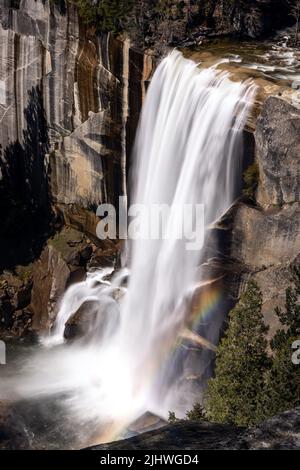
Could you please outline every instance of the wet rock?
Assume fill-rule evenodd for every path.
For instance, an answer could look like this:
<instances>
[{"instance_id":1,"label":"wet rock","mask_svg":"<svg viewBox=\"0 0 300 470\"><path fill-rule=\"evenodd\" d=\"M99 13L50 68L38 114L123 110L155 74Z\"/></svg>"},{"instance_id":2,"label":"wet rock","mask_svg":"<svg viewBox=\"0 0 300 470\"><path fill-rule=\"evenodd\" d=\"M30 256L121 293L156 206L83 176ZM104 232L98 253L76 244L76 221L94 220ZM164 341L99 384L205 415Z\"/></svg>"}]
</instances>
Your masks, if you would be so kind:
<instances>
[{"instance_id":1,"label":"wet rock","mask_svg":"<svg viewBox=\"0 0 300 470\"><path fill-rule=\"evenodd\" d=\"M86 300L69 319L66 323L64 332L64 336L67 340L71 340L85 337L85 338L98 340L102 337L111 335L116 330L119 319L119 310L116 302L112 299L107 298L105 301L102 297L101 301L93 300Z\"/></svg>"},{"instance_id":2,"label":"wet rock","mask_svg":"<svg viewBox=\"0 0 300 470\"><path fill-rule=\"evenodd\" d=\"M91 245L87 245L80 251L79 256L80 254L80 259L83 264L88 262L90 260L93 253L93 248Z\"/></svg>"},{"instance_id":3,"label":"wet rock","mask_svg":"<svg viewBox=\"0 0 300 470\"><path fill-rule=\"evenodd\" d=\"M0 326L5 329L8 329L12 327L13 323L13 312L14 310L12 305L9 299L5 299L1 301L0 308Z\"/></svg>"},{"instance_id":4,"label":"wet rock","mask_svg":"<svg viewBox=\"0 0 300 470\"><path fill-rule=\"evenodd\" d=\"M18 414L12 405L7 402L0 401L0 450L27 450L31 448L30 439L24 422Z\"/></svg>"},{"instance_id":5,"label":"wet rock","mask_svg":"<svg viewBox=\"0 0 300 470\"><path fill-rule=\"evenodd\" d=\"M23 286L23 281L18 277L11 272L4 271L3 275L1 276L1 280L2 284L10 295L13 296L15 292Z\"/></svg>"},{"instance_id":6,"label":"wet rock","mask_svg":"<svg viewBox=\"0 0 300 470\"><path fill-rule=\"evenodd\" d=\"M22 0L21 4L6 1L1 5L0 28L0 59L3 71L0 82L0 139L2 147L0 163L1 182L0 187L2 218L10 229L11 241L8 251L7 229L4 234L5 246L0 257L0 261L5 258L4 266L16 255L17 259L26 257L26 262L39 257L52 229L53 211L62 215L65 222L94 237L96 223L95 208L102 202L118 203L118 196L125 192L125 161L131 150L141 106L154 65L151 55L132 49L129 40L119 40L110 34L96 35L93 29L87 30L78 17L74 3L37 0ZM15 235L20 225L20 213L24 221L24 232L19 238ZM41 216L45 216L43 227L37 237L37 228L42 226ZM11 207L17 212L11 218ZM18 227L13 224L18 219Z\"/></svg>"}]
</instances>

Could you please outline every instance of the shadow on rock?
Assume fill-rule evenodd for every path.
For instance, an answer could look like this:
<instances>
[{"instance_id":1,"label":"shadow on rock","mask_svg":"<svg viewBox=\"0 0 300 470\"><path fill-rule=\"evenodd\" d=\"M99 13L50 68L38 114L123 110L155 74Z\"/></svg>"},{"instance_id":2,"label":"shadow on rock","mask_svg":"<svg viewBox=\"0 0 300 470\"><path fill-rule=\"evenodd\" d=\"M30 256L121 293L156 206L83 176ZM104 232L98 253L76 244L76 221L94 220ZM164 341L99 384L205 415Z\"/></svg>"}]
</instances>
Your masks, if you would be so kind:
<instances>
[{"instance_id":1,"label":"shadow on rock","mask_svg":"<svg viewBox=\"0 0 300 470\"><path fill-rule=\"evenodd\" d=\"M18 141L12 143L0 153L0 209L2 217L0 232L0 269L18 264L26 264L38 256L50 231L51 209L48 187L46 156L50 149L48 130L43 103L42 91L38 85L28 92L28 104L24 111L26 127L23 131L22 144Z\"/></svg>"}]
</instances>

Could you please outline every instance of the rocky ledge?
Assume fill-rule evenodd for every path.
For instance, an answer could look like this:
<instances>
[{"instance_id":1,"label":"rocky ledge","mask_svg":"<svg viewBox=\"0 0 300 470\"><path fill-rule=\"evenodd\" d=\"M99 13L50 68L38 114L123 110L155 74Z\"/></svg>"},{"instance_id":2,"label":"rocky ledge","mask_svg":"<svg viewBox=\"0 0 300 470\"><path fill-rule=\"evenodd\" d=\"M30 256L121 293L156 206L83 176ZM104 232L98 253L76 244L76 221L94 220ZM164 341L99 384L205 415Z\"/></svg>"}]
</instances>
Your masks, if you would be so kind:
<instances>
[{"instance_id":1,"label":"rocky ledge","mask_svg":"<svg viewBox=\"0 0 300 470\"><path fill-rule=\"evenodd\" d=\"M268 420L254 428L244 429L222 424L193 422L187 421L180 421L174 424L124 440L96 446L90 448L90 450L198 450L207 450L211 449L220 450L292 450L300 449L300 407L293 410L285 412L273 418Z\"/></svg>"}]
</instances>

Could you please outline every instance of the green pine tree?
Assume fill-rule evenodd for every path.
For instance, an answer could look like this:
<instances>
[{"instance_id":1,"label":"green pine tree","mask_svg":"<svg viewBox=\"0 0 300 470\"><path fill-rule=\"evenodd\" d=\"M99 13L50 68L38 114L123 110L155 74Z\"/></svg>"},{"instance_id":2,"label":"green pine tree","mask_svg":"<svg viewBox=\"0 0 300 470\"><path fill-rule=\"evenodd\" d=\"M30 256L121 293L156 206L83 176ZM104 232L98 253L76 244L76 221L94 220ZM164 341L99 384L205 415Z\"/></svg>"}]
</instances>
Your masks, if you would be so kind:
<instances>
[{"instance_id":1,"label":"green pine tree","mask_svg":"<svg viewBox=\"0 0 300 470\"><path fill-rule=\"evenodd\" d=\"M74 2L77 6L79 15L88 26L95 26L100 31L108 31L115 33L122 31L123 22L127 20L127 16L131 13L135 3L133 0L69 0L70 2Z\"/></svg>"},{"instance_id":2,"label":"green pine tree","mask_svg":"<svg viewBox=\"0 0 300 470\"><path fill-rule=\"evenodd\" d=\"M264 416L262 405L262 395L264 383L264 377L269 364L267 353L267 345L266 334L268 329L264 323L261 311L262 303L262 295L256 283L250 280L238 303L229 315L229 326L217 349L216 358L215 377L209 380L205 400L207 416L211 421L233 423L237 425L246 426L255 424L263 420Z\"/></svg>"},{"instance_id":3,"label":"green pine tree","mask_svg":"<svg viewBox=\"0 0 300 470\"><path fill-rule=\"evenodd\" d=\"M276 309L276 312L284 329L279 330L276 334L271 343L273 354L272 366L266 377L266 381L264 397L265 403L264 405L267 416L271 416L300 405L300 366L293 364L292 359L293 350L292 345L295 341L300 339L300 267L293 267L291 271L293 286L286 290L285 309Z\"/></svg>"}]
</instances>

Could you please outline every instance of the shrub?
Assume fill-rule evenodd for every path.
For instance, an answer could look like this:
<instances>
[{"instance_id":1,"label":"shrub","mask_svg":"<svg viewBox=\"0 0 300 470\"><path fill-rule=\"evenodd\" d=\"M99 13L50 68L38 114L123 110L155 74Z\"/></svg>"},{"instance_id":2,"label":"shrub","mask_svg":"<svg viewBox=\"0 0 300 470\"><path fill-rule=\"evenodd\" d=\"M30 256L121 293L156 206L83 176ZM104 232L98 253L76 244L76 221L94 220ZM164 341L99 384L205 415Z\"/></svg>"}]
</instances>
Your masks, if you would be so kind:
<instances>
[{"instance_id":1,"label":"shrub","mask_svg":"<svg viewBox=\"0 0 300 470\"><path fill-rule=\"evenodd\" d=\"M264 404L266 415L271 416L300 405L300 371L299 366L292 363L292 345L294 341L300 339L300 305L299 301L300 291L300 269L294 266L291 271L293 285L286 290L285 309L276 308L276 312L279 318L283 328L277 332L271 343L273 354L272 366L266 377L265 392L265 402Z\"/></svg>"},{"instance_id":2,"label":"shrub","mask_svg":"<svg viewBox=\"0 0 300 470\"><path fill-rule=\"evenodd\" d=\"M204 409L199 402L196 402L191 410L186 413L186 417L188 420L195 421L207 421L206 414L205 410Z\"/></svg>"}]
</instances>

